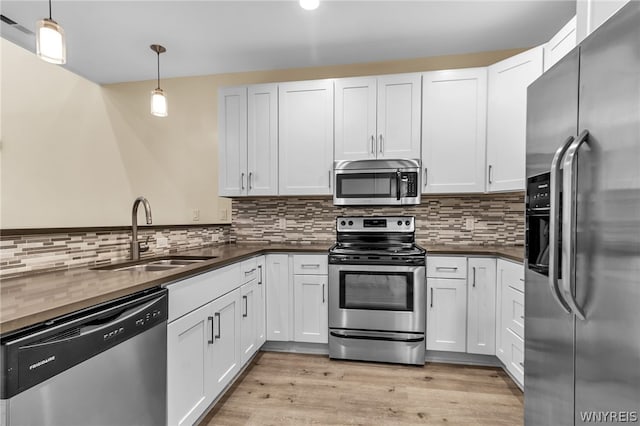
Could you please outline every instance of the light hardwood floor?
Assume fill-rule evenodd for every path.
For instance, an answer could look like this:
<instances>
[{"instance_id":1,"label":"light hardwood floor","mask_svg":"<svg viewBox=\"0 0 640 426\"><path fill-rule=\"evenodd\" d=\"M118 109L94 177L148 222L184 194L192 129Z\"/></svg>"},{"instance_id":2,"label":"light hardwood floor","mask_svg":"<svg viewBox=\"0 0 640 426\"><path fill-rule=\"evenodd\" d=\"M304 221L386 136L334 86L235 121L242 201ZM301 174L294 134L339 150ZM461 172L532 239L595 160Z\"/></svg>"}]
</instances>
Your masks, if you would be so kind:
<instances>
[{"instance_id":1,"label":"light hardwood floor","mask_svg":"<svg viewBox=\"0 0 640 426\"><path fill-rule=\"evenodd\" d=\"M523 394L499 368L477 367L430 363L422 367L346 361L329 360L327 356L269 352L260 352L252 364L200 425L260 425L349 424L372 425L418 424L476 425L521 425L523 421Z\"/></svg>"}]
</instances>

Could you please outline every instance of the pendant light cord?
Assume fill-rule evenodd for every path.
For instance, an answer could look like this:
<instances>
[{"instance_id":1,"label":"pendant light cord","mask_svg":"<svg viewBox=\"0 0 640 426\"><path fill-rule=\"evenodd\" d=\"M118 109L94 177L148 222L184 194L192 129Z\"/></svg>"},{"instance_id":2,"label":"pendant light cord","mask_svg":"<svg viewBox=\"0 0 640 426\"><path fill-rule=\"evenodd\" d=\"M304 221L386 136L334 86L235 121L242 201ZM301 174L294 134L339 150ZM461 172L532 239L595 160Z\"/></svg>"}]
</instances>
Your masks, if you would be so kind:
<instances>
[{"instance_id":1,"label":"pendant light cord","mask_svg":"<svg viewBox=\"0 0 640 426\"><path fill-rule=\"evenodd\" d=\"M49 0L49 19L52 20L52 13L51 0Z\"/></svg>"},{"instance_id":2,"label":"pendant light cord","mask_svg":"<svg viewBox=\"0 0 640 426\"><path fill-rule=\"evenodd\" d=\"M158 51L157 53L157 81L158 87L156 88L160 89L160 72L159 61L159 57L160 53Z\"/></svg>"}]
</instances>

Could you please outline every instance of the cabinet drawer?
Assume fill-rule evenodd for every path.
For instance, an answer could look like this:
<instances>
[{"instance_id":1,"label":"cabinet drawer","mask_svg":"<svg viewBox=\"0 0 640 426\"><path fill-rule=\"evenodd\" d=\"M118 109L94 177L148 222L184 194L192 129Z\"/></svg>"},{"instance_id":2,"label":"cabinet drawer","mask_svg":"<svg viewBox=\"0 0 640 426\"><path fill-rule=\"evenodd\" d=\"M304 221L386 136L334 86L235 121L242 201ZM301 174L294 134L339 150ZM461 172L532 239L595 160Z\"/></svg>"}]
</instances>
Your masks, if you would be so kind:
<instances>
[{"instance_id":1,"label":"cabinet drawer","mask_svg":"<svg viewBox=\"0 0 640 426\"><path fill-rule=\"evenodd\" d=\"M293 263L294 275L324 275L328 274L328 258L326 254L324 255L293 255Z\"/></svg>"},{"instance_id":2,"label":"cabinet drawer","mask_svg":"<svg viewBox=\"0 0 640 426\"><path fill-rule=\"evenodd\" d=\"M515 263L501 260L502 268L502 279L504 283L524 293L524 268L522 264Z\"/></svg>"},{"instance_id":3,"label":"cabinet drawer","mask_svg":"<svg viewBox=\"0 0 640 426\"><path fill-rule=\"evenodd\" d=\"M429 256L427 259L427 277L440 278L451 278L466 279L467 269L467 257L433 257Z\"/></svg>"},{"instance_id":4,"label":"cabinet drawer","mask_svg":"<svg viewBox=\"0 0 640 426\"><path fill-rule=\"evenodd\" d=\"M507 361L508 359L507 369L521 385L524 385L524 341L510 330L508 329L506 333L508 343L506 348L507 350Z\"/></svg>"},{"instance_id":5,"label":"cabinet drawer","mask_svg":"<svg viewBox=\"0 0 640 426\"><path fill-rule=\"evenodd\" d=\"M505 319L507 328L511 329L515 334L521 338L524 338L524 294L510 286L507 286L506 291L506 315Z\"/></svg>"},{"instance_id":6,"label":"cabinet drawer","mask_svg":"<svg viewBox=\"0 0 640 426\"><path fill-rule=\"evenodd\" d=\"M240 265L241 273L241 284L245 284L254 280L258 277L257 258L253 258L248 260L243 261Z\"/></svg>"},{"instance_id":7,"label":"cabinet drawer","mask_svg":"<svg viewBox=\"0 0 640 426\"><path fill-rule=\"evenodd\" d=\"M203 305L233 290L240 286L240 265L236 263L213 271L198 275L167 285L169 293L169 323Z\"/></svg>"}]
</instances>

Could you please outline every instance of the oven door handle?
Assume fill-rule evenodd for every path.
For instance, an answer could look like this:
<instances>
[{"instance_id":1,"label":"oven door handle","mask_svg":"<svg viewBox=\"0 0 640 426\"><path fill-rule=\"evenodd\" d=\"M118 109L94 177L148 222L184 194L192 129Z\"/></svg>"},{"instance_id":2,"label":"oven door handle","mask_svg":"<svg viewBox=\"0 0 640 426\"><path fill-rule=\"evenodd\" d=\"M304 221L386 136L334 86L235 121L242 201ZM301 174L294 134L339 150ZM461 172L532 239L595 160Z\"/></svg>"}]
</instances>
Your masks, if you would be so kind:
<instances>
[{"instance_id":1,"label":"oven door handle","mask_svg":"<svg viewBox=\"0 0 640 426\"><path fill-rule=\"evenodd\" d=\"M401 171L398 169L396 172L396 196L397 200L400 200L401 198Z\"/></svg>"},{"instance_id":2,"label":"oven door handle","mask_svg":"<svg viewBox=\"0 0 640 426\"><path fill-rule=\"evenodd\" d=\"M330 335L338 338L347 339L381 340L384 341L407 342L419 342L424 341L424 334L408 333L377 332L371 332L343 331L331 330Z\"/></svg>"}]
</instances>

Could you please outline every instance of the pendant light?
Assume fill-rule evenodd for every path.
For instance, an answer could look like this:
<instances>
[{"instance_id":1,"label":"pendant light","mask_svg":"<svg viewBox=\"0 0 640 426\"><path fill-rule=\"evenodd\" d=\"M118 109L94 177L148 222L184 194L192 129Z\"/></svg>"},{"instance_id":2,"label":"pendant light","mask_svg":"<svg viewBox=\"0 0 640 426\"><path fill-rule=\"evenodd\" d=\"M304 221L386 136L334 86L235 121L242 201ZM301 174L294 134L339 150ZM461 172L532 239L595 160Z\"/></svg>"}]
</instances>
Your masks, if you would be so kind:
<instances>
[{"instance_id":1,"label":"pendant light","mask_svg":"<svg viewBox=\"0 0 640 426\"><path fill-rule=\"evenodd\" d=\"M306 10L314 10L318 8L319 4L319 0L299 0L299 3L302 8Z\"/></svg>"},{"instance_id":2,"label":"pendant light","mask_svg":"<svg viewBox=\"0 0 640 426\"><path fill-rule=\"evenodd\" d=\"M44 18L36 23L36 55L45 61L56 64L66 64L66 45L64 31L62 27L57 22L52 19L51 8L51 0L49 0L49 18Z\"/></svg>"},{"instance_id":3,"label":"pendant light","mask_svg":"<svg viewBox=\"0 0 640 426\"><path fill-rule=\"evenodd\" d=\"M159 54L166 52L166 48L160 45L154 44L149 47L157 54L157 79L158 85L156 89L151 92L151 114L155 116L161 117L165 117L168 115L167 106L167 101L165 93L160 87L160 75Z\"/></svg>"}]
</instances>

